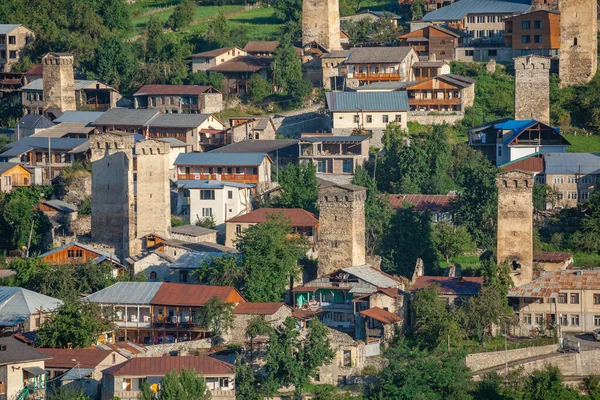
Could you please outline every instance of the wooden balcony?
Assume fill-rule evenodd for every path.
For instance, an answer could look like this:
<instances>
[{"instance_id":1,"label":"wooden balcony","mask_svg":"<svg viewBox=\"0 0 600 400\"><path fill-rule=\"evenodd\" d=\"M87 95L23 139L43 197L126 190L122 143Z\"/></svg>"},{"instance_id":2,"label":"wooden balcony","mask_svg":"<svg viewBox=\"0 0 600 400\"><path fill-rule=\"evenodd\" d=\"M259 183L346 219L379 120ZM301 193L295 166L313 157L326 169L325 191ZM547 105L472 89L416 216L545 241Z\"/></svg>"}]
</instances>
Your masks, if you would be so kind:
<instances>
[{"instance_id":1,"label":"wooden balcony","mask_svg":"<svg viewBox=\"0 0 600 400\"><path fill-rule=\"evenodd\" d=\"M401 77L400 73L373 73L367 72L369 73L354 73L352 76L353 79L372 81L400 81Z\"/></svg>"},{"instance_id":2,"label":"wooden balcony","mask_svg":"<svg viewBox=\"0 0 600 400\"><path fill-rule=\"evenodd\" d=\"M446 105L448 106L457 105L461 105L461 98L434 99L419 99L409 98L409 105L414 106L433 106L431 105L442 106Z\"/></svg>"},{"instance_id":3,"label":"wooden balcony","mask_svg":"<svg viewBox=\"0 0 600 400\"><path fill-rule=\"evenodd\" d=\"M242 183L255 184L259 184L259 176L254 174L210 174L192 173L187 174L178 174L178 180L210 180L225 181Z\"/></svg>"}]
</instances>

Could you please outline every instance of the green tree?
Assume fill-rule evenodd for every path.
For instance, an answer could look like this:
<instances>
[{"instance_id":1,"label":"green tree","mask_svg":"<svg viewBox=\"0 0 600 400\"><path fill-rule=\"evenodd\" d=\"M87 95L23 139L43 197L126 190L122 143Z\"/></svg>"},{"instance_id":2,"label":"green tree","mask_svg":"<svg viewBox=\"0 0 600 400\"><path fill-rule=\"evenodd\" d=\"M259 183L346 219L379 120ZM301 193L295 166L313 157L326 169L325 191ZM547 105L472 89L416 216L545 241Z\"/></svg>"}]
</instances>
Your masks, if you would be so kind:
<instances>
[{"instance_id":1,"label":"green tree","mask_svg":"<svg viewBox=\"0 0 600 400\"><path fill-rule=\"evenodd\" d=\"M302 104L305 98L311 93L312 85L304 79L302 72L302 64L301 59L294 48L289 35L284 35L277 49L275 50L270 72L274 79L275 85L278 90L285 93L288 97L289 107L295 107Z\"/></svg>"},{"instance_id":2,"label":"green tree","mask_svg":"<svg viewBox=\"0 0 600 400\"><path fill-rule=\"evenodd\" d=\"M544 369L535 371L526 378L523 389L524 393L523 400L570 400L579 399L580 397L576 390L568 387L563 384L563 379L558 368L553 366L548 366Z\"/></svg>"},{"instance_id":3,"label":"green tree","mask_svg":"<svg viewBox=\"0 0 600 400\"><path fill-rule=\"evenodd\" d=\"M214 73L208 74L204 71L200 71L196 72L189 72L187 83L190 85L212 86L219 90L221 90L224 77L221 73Z\"/></svg>"},{"instance_id":4,"label":"green tree","mask_svg":"<svg viewBox=\"0 0 600 400\"><path fill-rule=\"evenodd\" d=\"M193 0L182 0L175 8L165 25L173 30L179 30L188 26L193 20L195 12L195 4Z\"/></svg>"},{"instance_id":5,"label":"green tree","mask_svg":"<svg viewBox=\"0 0 600 400\"><path fill-rule=\"evenodd\" d=\"M235 367L236 375L235 379L236 389L236 398L244 400L263 400L264 398L261 392L261 387L255 374L251 367L247 364L242 364L239 358L236 361L236 369Z\"/></svg>"},{"instance_id":6,"label":"green tree","mask_svg":"<svg viewBox=\"0 0 600 400\"><path fill-rule=\"evenodd\" d=\"M79 389L75 387L65 386L56 386L48 390L48 400L91 400L87 395L86 397L85 392L83 389Z\"/></svg>"},{"instance_id":7,"label":"green tree","mask_svg":"<svg viewBox=\"0 0 600 400\"><path fill-rule=\"evenodd\" d=\"M415 0L411 5L410 10L412 18L413 21L422 19L425 14L425 10L427 4L425 0Z\"/></svg>"},{"instance_id":8,"label":"green tree","mask_svg":"<svg viewBox=\"0 0 600 400\"><path fill-rule=\"evenodd\" d=\"M162 379L159 391L157 394L161 400L211 400L211 395L207 387L204 377L196 373L194 369L187 369L183 368L179 373L175 370L170 372Z\"/></svg>"},{"instance_id":9,"label":"green tree","mask_svg":"<svg viewBox=\"0 0 600 400\"><path fill-rule=\"evenodd\" d=\"M221 301L218 297L214 297L203 305L198 316L200 324L207 330L211 332L218 340L229 331L233 324L233 309L236 304Z\"/></svg>"},{"instance_id":10,"label":"green tree","mask_svg":"<svg viewBox=\"0 0 600 400\"><path fill-rule=\"evenodd\" d=\"M236 254L226 254L221 256L215 256L208 259L204 259L200 261L200 267L193 273L199 281L208 285L219 286L232 286L243 292L245 277L245 271L239 263L239 256Z\"/></svg>"},{"instance_id":11,"label":"green tree","mask_svg":"<svg viewBox=\"0 0 600 400\"><path fill-rule=\"evenodd\" d=\"M163 24L157 16L153 15L148 21L148 22L145 34L145 44L146 60L156 60L160 59L165 45L165 41L163 33Z\"/></svg>"},{"instance_id":12,"label":"green tree","mask_svg":"<svg viewBox=\"0 0 600 400\"><path fill-rule=\"evenodd\" d=\"M475 250L475 245L467 229L463 226L457 226L447 221L443 221L433 225L432 236L433 242L437 250L445 259L447 263L450 263L450 259L466 253Z\"/></svg>"},{"instance_id":13,"label":"green tree","mask_svg":"<svg viewBox=\"0 0 600 400\"><path fill-rule=\"evenodd\" d=\"M240 234L236 245L242 254L240 264L244 267L246 280L244 286L244 296L251 302L272 302L281 300L286 288L290 281L298 272L297 261L304 257L308 248L306 240L302 235L292 235L293 231L288 221L281 214L271 215L268 221L252 226Z\"/></svg>"},{"instance_id":14,"label":"green tree","mask_svg":"<svg viewBox=\"0 0 600 400\"><path fill-rule=\"evenodd\" d=\"M302 13L302 0L279 0L275 2L274 1L275 17L284 23L289 22L293 22L297 23L301 21Z\"/></svg>"},{"instance_id":15,"label":"green tree","mask_svg":"<svg viewBox=\"0 0 600 400\"><path fill-rule=\"evenodd\" d=\"M493 332L491 328L493 324L502 328L506 327L514 322L514 314L505 297L495 286L486 285L480 289L479 293L468 301L465 306L464 313L466 322L463 326L468 330L470 335L481 340L487 335L491 336Z\"/></svg>"},{"instance_id":16,"label":"green tree","mask_svg":"<svg viewBox=\"0 0 600 400\"><path fill-rule=\"evenodd\" d=\"M552 193L552 189L550 186L546 185L539 184L535 184L533 188L533 202L535 210L540 211L544 211L547 209L547 205L550 199Z\"/></svg>"},{"instance_id":17,"label":"green tree","mask_svg":"<svg viewBox=\"0 0 600 400\"><path fill-rule=\"evenodd\" d=\"M50 226L48 218L40 211L36 209L44 194L44 190L38 187L19 187L11 192L0 196L0 242L13 249L21 249L26 247L29 242L30 232L31 234L31 243L32 247L41 246Z\"/></svg>"},{"instance_id":18,"label":"green tree","mask_svg":"<svg viewBox=\"0 0 600 400\"><path fill-rule=\"evenodd\" d=\"M262 102L265 98L272 94L272 85L264 78L258 74L253 74L249 81L248 88L248 93L250 98L253 102L258 103Z\"/></svg>"},{"instance_id":19,"label":"green tree","mask_svg":"<svg viewBox=\"0 0 600 400\"><path fill-rule=\"evenodd\" d=\"M95 52L95 58L91 62L84 66L87 71L88 78L94 77L118 90L126 88L133 72L133 67L132 50L130 45L119 37L114 35L101 38Z\"/></svg>"},{"instance_id":20,"label":"green tree","mask_svg":"<svg viewBox=\"0 0 600 400\"><path fill-rule=\"evenodd\" d=\"M598 253L600 252L600 185L595 188L585 205L586 210L577 232L573 235L572 240L575 247L583 251Z\"/></svg>"},{"instance_id":21,"label":"green tree","mask_svg":"<svg viewBox=\"0 0 600 400\"><path fill-rule=\"evenodd\" d=\"M92 215L91 214L91 196L86 196L83 200L79 206L78 211L78 216Z\"/></svg>"},{"instance_id":22,"label":"green tree","mask_svg":"<svg viewBox=\"0 0 600 400\"><path fill-rule=\"evenodd\" d=\"M316 175L316 169L313 163L305 164L294 164L290 163L276 172L277 179L282 189L280 196L277 198L274 205L279 208L300 208L315 213L318 196L318 185Z\"/></svg>"},{"instance_id":23,"label":"green tree","mask_svg":"<svg viewBox=\"0 0 600 400\"><path fill-rule=\"evenodd\" d=\"M378 21L374 23L374 30L371 36L374 42L383 43L392 43L398 41L398 36L402 33L403 29L401 25L396 24L393 19L384 17L379 19Z\"/></svg>"},{"instance_id":24,"label":"green tree","mask_svg":"<svg viewBox=\"0 0 600 400\"><path fill-rule=\"evenodd\" d=\"M250 340L250 362L252 363L254 360L253 354L254 352L253 342L257 337L269 334L272 332L272 328L269 323L265 320L263 316L258 315L254 315L248 322L246 329L246 335Z\"/></svg>"},{"instance_id":25,"label":"green tree","mask_svg":"<svg viewBox=\"0 0 600 400\"><path fill-rule=\"evenodd\" d=\"M88 302L82 302L75 300L69 300L62 304L50 318L44 321L36 337L36 345L40 347L63 348L70 346L77 348L88 348L93 344L101 333L111 330L111 322L102 312L100 308L97 304Z\"/></svg>"}]
</instances>

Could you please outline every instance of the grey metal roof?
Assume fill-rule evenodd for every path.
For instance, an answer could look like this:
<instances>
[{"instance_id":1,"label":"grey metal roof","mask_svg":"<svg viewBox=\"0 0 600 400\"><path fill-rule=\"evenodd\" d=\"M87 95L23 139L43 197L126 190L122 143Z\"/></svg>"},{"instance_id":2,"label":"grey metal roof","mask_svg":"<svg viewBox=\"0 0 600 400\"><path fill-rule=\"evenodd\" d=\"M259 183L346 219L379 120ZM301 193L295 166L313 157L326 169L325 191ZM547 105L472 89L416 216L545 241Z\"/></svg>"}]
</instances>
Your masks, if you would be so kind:
<instances>
[{"instance_id":1,"label":"grey metal roof","mask_svg":"<svg viewBox=\"0 0 600 400\"><path fill-rule=\"evenodd\" d=\"M210 153L268 153L291 146L296 146L300 142L296 139L276 139L274 140L244 140L210 151Z\"/></svg>"},{"instance_id":2,"label":"grey metal roof","mask_svg":"<svg viewBox=\"0 0 600 400\"><path fill-rule=\"evenodd\" d=\"M300 141L307 142L317 143L326 142L330 143L347 142L362 142L369 139L369 136L314 136L312 137L303 137Z\"/></svg>"},{"instance_id":3,"label":"grey metal roof","mask_svg":"<svg viewBox=\"0 0 600 400\"><path fill-rule=\"evenodd\" d=\"M93 122L93 125L97 126L102 125L119 125L138 126L142 126L155 116L159 114L159 110L145 109L136 109L116 108L112 108L103 113L100 117Z\"/></svg>"},{"instance_id":4,"label":"grey metal roof","mask_svg":"<svg viewBox=\"0 0 600 400\"><path fill-rule=\"evenodd\" d=\"M95 370L94 368L73 368L69 370L66 373L60 377L60 381L66 381L79 380L84 378L92 374Z\"/></svg>"},{"instance_id":5,"label":"grey metal roof","mask_svg":"<svg viewBox=\"0 0 600 400\"><path fill-rule=\"evenodd\" d=\"M192 236L201 236L217 232L216 230L193 225L182 225L184 226L172 227L170 232L178 234Z\"/></svg>"},{"instance_id":6,"label":"grey metal roof","mask_svg":"<svg viewBox=\"0 0 600 400\"><path fill-rule=\"evenodd\" d=\"M13 168L18 165L22 165L17 163L4 162L0 162L0 174L2 174L7 171ZM24 168L26 168L25 166Z\"/></svg>"},{"instance_id":7,"label":"grey metal roof","mask_svg":"<svg viewBox=\"0 0 600 400\"><path fill-rule=\"evenodd\" d=\"M26 362L51 359L52 357L22 342L11 337L0 337L0 346L6 346L6 350L2 351L0 359L0 365L7 365Z\"/></svg>"},{"instance_id":8,"label":"grey metal roof","mask_svg":"<svg viewBox=\"0 0 600 400\"><path fill-rule=\"evenodd\" d=\"M348 59L345 63L350 64L381 63L400 63L407 57L412 50L412 47L408 46L397 47L358 47L350 49L350 55Z\"/></svg>"},{"instance_id":9,"label":"grey metal roof","mask_svg":"<svg viewBox=\"0 0 600 400\"><path fill-rule=\"evenodd\" d=\"M264 153L211 153L185 153L179 154L174 164L175 165L187 165L210 166L259 166L268 156Z\"/></svg>"},{"instance_id":10,"label":"grey metal roof","mask_svg":"<svg viewBox=\"0 0 600 400\"><path fill-rule=\"evenodd\" d=\"M178 188L193 189L222 189L225 187L248 188L248 189L253 188L257 185L253 184L247 184L235 182L220 181L212 180L180 180L177 182Z\"/></svg>"},{"instance_id":11,"label":"grey metal roof","mask_svg":"<svg viewBox=\"0 0 600 400\"><path fill-rule=\"evenodd\" d=\"M208 114L158 114L145 123L144 126L153 127L162 127L185 128L197 128L212 115Z\"/></svg>"},{"instance_id":12,"label":"grey metal roof","mask_svg":"<svg viewBox=\"0 0 600 400\"><path fill-rule=\"evenodd\" d=\"M99 82L95 80L74 80L74 87L75 91L80 90L87 88L91 86L95 86ZM20 88L24 90L43 91L43 79L38 79Z\"/></svg>"},{"instance_id":13,"label":"grey metal roof","mask_svg":"<svg viewBox=\"0 0 600 400\"><path fill-rule=\"evenodd\" d=\"M406 82L392 81L390 82L377 82L366 85L360 86L354 90L358 91L356 92L366 91L387 90L392 91L401 90L407 86L412 82Z\"/></svg>"},{"instance_id":14,"label":"grey metal roof","mask_svg":"<svg viewBox=\"0 0 600 400\"><path fill-rule=\"evenodd\" d=\"M326 97L328 109L332 112L343 111L405 111L409 110L409 105L407 93L403 91L394 91L390 92L330 92L326 93Z\"/></svg>"},{"instance_id":15,"label":"grey metal roof","mask_svg":"<svg viewBox=\"0 0 600 400\"><path fill-rule=\"evenodd\" d=\"M24 288L0 286L0 326L15 326L21 323L27 319L33 314L41 310L48 311L52 311L62 304L61 300L25 289Z\"/></svg>"},{"instance_id":16,"label":"grey metal roof","mask_svg":"<svg viewBox=\"0 0 600 400\"><path fill-rule=\"evenodd\" d=\"M18 147L23 147L44 149L48 149L48 138L42 137L30 136L8 144L5 146L10 149ZM50 138L50 144L52 149L61 150L73 150L88 142L88 139L76 138Z\"/></svg>"},{"instance_id":17,"label":"grey metal roof","mask_svg":"<svg viewBox=\"0 0 600 400\"><path fill-rule=\"evenodd\" d=\"M20 129L43 129L48 128L54 126L54 123L53 123L45 117L43 115L27 114L20 119L17 125ZM17 129L17 127L14 128Z\"/></svg>"},{"instance_id":18,"label":"grey metal roof","mask_svg":"<svg viewBox=\"0 0 600 400\"><path fill-rule=\"evenodd\" d=\"M94 248L78 242L71 242L40 255L40 259L41 258L48 256L66 249L72 246L77 246L82 248L88 251L93 252L99 254L99 258L104 257L103 259L107 259L115 261L118 263L120 262L118 258L113 254ZM64 203L67 204L69 203Z\"/></svg>"},{"instance_id":19,"label":"grey metal roof","mask_svg":"<svg viewBox=\"0 0 600 400\"><path fill-rule=\"evenodd\" d=\"M218 244L217 243L205 242L192 243L185 241L174 239L170 239L163 242L165 246L170 246L189 250L190 252L205 253L238 253L237 249Z\"/></svg>"},{"instance_id":20,"label":"grey metal roof","mask_svg":"<svg viewBox=\"0 0 600 400\"><path fill-rule=\"evenodd\" d=\"M547 174L600 174L600 153L544 153L545 173Z\"/></svg>"},{"instance_id":21,"label":"grey metal roof","mask_svg":"<svg viewBox=\"0 0 600 400\"><path fill-rule=\"evenodd\" d=\"M0 24L0 34L4 35L9 33L15 29L23 25L19 24Z\"/></svg>"},{"instance_id":22,"label":"grey metal roof","mask_svg":"<svg viewBox=\"0 0 600 400\"><path fill-rule=\"evenodd\" d=\"M92 123L97 119L105 113L101 111L65 111L60 117L54 120L55 123L75 122L79 122Z\"/></svg>"},{"instance_id":23,"label":"grey metal roof","mask_svg":"<svg viewBox=\"0 0 600 400\"><path fill-rule=\"evenodd\" d=\"M461 0L426 14L422 19L424 21L453 21L460 20L469 14L488 14L492 13L509 14L521 14L531 7L531 0Z\"/></svg>"},{"instance_id":24,"label":"grey metal roof","mask_svg":"<svg viewBox=\"0 0 600 400\"><path fill-rule=\"evenodd\" d=\"M376 269L368 265L361 266L355 266L341 269L345 272L351 274L379 288L391 288L399 286L399 281L396 280Z\"/></svg>"},{"instance_id":25,"label":"grey metal roof","mask_svg":"<svg viewBox=\"0 0 600 400\"><path fill-rule=\"evenodd\" d=\"M183 147L192 146L190 145L185 143L175 138L167 137L163 138L154 138L154 140L165 142L169 144L171 148L176 147Z\"/></svg>"},{"instance_id":26,"label":"grey metal roof","mask_svg":"<svg viewBox=\"0 0 600 400\"><path fill-rule=\"evenodd\" d=\"M65 213L77 212L78 211L78 207L74 205L61 200L48 200L43 202L43 204L45 204L49 206Z\"/></svg>"},{"instance_id":27,"label":"grey metal roof","mask_svg":"<svg viewBox=\"0 0 600 400\"><path fill-rule=\"evenodd\" d=\"M63 122L48 128L42 130L33 134L32 137L43 137L60 138L72 134L89 134L94 131L94 127L89 125L89 123L85 122Z\"/></svg>"},{"instance_id":28,"label":"grey metal roof","mask_svg":"<svg viewBox=\"0 0 600 400\"><path fill-rule=\"evenodd\" d=\"M110 304L140 304L149 305L151 301L154 297L162 284L162 282L119 282L84 298L87 300L95 303Z\"/></svg>"},{"instance_id":29,"label":"grey metal roof","mask_svg":"<svg viewBox=\"0 0 600 400\"><path fill-rule=\"evenodd\" d=\"M351 54L351 50L336 50L338 51L333 51L329 53L326 53L321 56L321 58L346 58Z\"/></svg>"},{"instance_id":30,"label":"grey metal roof","mask_svg":"<svg viewBox=\"0 0 600 400\"><path fill-rule=\"evenodd\" d=\"M210 251L196 252L188 252L184 254L180 257L174 263L169 266L170 269L192 269L194 270L200 267L200 263L203 261L207 261L216 256L221 256L227 253L216 250L208 249Z\"/></svg>"}]
</instances>

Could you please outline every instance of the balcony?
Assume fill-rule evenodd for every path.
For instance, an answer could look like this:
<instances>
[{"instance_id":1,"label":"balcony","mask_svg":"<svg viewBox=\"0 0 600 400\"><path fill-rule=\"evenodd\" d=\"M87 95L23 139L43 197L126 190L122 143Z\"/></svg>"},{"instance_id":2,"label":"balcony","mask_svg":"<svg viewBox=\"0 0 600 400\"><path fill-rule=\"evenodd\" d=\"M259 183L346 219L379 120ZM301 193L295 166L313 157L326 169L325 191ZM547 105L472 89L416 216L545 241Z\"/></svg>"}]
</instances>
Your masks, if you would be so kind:
<instances>
[{"instance_id":1,"label":"balcony","mask_svg":"<svg viewBox=\"0 0 600 400\"><path fill-rule=\"evenodd\" d=\"M384 80L393 81L399 81L402 79L400 73L396 72L397 73L357 73L351 74L350 78L354 79L372 81L379 81L377 80L386 81Z\"/></svg>"},{"instance_id":2,"label":"balcony","mask_svg":"<svg viewBox=\"0 0 600 400\"><path fill-rule=\"evenodd\" d=\"M130 328L147 329L151 328L151 323L148 321L144 322L140 321L115 321L116 325L121 328Z\"/></svg>"},{"instance_id":3,"label":"balcony","mask_svg":"<svg viewBox=\"0 0 600 400\"><path fill-rule=\"evenodd\" d=\"M213 180L235 182L253 184L259 184L259 176L256 174L214 174L192 173L185 173L183 174L178 174L178 180Z\"/></svg>"},{"instance_id":4,"label":"balcony","mask_svg":"<svg viewBox=\"0 0 600 400\"><path fill-rule=\"evenodd\" d=\"M423 106L442 105L440 106L447 105L461 105L461 98L431 99L418 99L410 98L408 103L412 106Z\"/></svg>"},{"instance_id":5,"label":"balcony","mask_svg":"<svg viewBox=\"0 0 600 400\"><path fill-rule=\"evenodd\" d=\"M191 322L176 323L164 322L152 322L152 328L157 329L173 330L192 331L207 331L201 325Z\"/></svg>"}]
</instances>

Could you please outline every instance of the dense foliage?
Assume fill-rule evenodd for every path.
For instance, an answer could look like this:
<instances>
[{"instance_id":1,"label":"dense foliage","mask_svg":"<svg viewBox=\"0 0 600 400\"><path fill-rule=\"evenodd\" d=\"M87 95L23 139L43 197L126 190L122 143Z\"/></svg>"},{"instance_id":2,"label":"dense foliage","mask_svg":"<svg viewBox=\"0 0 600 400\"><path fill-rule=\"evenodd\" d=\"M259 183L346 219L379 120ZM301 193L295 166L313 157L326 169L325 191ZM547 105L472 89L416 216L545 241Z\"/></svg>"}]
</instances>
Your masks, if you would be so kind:
<instances>
[{"instance_id":1,"label":"dense foliage","mask_svg":"<svg viewBox=\"0 0 600 400\"><path fill-rule=\"evenodd\" d=\"M48 194L48 190L42 187L34 186L36 187L19 187L9 193L0 193L0 248L11 250L18 250L27 249L29 244L31 250L36 249L43 250L47 233L50 226L50 222L44 213L36 208L40 203Z\"/></svg>"},{"instance_id":2,"label":"dense foliage","mask_svg":"<svg viewBox=\"0 0 600 400\"><path fill-rule=\"evenodd\" d=\"M158 398L165 400L211 400L211 395L206 383L205 378L193 369L187 369L183 368L180 372L173 370L163 377L158 393L154 394L150 389L149 383L145 382L142 388L142 395L139 400L150 400Z\"/></svg>"},{"instance_id":3,"label":"dense foliage","mask_svg":"<svg viewBox=\"0 0 600 400\"><path fill-rule=\"evenodd\" d=\"M306 165L291 163L275 172L276 176L274 177L278 182L282 189L281 194L277 197L273 203L274 206L280 208L301 208L311 212L316 212L316 204L318 196L318 185L316 175L316 169L314 164L310 163Z\"/></svg>"}]
</instances>

